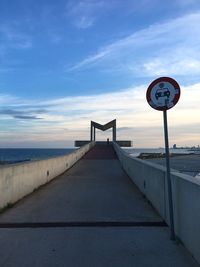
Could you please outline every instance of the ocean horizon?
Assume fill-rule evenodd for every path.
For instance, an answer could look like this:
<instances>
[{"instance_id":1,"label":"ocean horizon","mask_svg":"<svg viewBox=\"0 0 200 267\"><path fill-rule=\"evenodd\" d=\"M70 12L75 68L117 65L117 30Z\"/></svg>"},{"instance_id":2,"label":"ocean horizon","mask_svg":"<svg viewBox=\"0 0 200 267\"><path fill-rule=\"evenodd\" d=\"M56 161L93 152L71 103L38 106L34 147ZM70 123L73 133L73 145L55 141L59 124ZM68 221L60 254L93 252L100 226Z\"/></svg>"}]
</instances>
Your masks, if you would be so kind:
<instances>
[{"instance_id":1,"label":"ocean horizon","mask_svg":"<svg viewBox=\"0 0 200 267\"><path fill-rule=\"evenodd\" d=\"M73 147L75 148L0 148L0 165L10 164L28 161L46 159L54 157L67 155L77 149L77 148Z\"/></svg>"},{"instance_id":2,"label":"ocean horizon","mask_svg":"<svg viewBox=\"0 0 200 267\"><path fill-rule=\"evenodd\" d=\"M72 152L77 149L79 148L75 147L72 147L70 148L0 148L0 165L11 164L23 162L28 161L39 160L46 159L54 157L63 156L68 154ZM123 148L124 152L125 151L133 157L137 157L142 153L165 153L165 149L163 148L137 148L131 147L129 148ZM170 153L179 154L186 154L193 153L195 152L188 149L176 149L170 148ZM198 150L195 154L199 154Z\"/></svg>"}]
</instances>

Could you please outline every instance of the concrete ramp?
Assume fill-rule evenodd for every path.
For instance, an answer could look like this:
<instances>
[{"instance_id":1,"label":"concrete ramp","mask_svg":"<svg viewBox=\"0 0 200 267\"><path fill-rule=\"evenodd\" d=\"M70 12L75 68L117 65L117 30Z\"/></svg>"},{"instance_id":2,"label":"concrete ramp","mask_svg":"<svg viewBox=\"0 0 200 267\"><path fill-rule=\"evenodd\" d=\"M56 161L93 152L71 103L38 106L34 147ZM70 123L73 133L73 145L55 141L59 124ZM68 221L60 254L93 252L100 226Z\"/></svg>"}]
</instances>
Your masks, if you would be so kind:
<instances>
[{"instance_id":1,"label":"concrete ramp","mask_svg":"<svg viewBox=\"0 0 200 267\"><path fill-rule=\"evenodd\" d=\"M117 157L112 145L102 144L104 145L97 145L91 149L88 153L84 155L83 159L89 159L93 160L98 159L102 159L106 160L111 159L117 159Z\"/></svg>"},{"instance_id":2,"label":"concrete ramp","mask_svg":"<svg viewBox=\"0 0 200 267\"><path fill-rule=\"evenodd\" d=\"M141 266L177 266L185 267L192 266L198 266L190 254L179 244L175 244L169 240L169 229L157 213L139 191L122 169L112 146L95 146L91 151L90 151L68 171L50 183L42 187L31 195L18 202L13 208L8 210L0 216L0 266L66 266L70 267L89 266L124 267Z\"/></svg>"}]
</instances>

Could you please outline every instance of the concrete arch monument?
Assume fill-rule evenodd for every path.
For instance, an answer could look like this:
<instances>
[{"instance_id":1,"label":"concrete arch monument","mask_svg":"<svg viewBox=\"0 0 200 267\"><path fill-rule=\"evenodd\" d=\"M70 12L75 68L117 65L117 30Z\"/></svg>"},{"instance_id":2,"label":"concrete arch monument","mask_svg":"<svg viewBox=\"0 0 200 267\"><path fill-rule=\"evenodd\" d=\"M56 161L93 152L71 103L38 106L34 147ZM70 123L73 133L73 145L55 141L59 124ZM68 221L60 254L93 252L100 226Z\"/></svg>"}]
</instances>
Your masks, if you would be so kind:
<instances>
[{"instance_id":1,"label":"concrete arch monument","mask_svg":"<svg viewBox=\"0 0 200 267\"><path fill-rule=\"evenodd\" d=\"M128 140L117 140L116 135L117 130L116 125L116 119L113 120L103 125L99 124L99 123L92 121L90 123L90 140L76 140L75 143L75 147L80 147L84 145L89 143L90 142L94 142L95 140L96 144L105 144L108 142L98 141L96 142L96 129L98 129L104 131L105 131L111 128L113 129L112 141L117 143L119 146L126 147L131 147L132 145L132 141Z\"/></svg>"},{"instance_id":2,"label":"concrete arch monument","mask_svg":"<svg viewBox=\"0 0 200 267\"><path fill-rule=\"evenodd\" d=\"M90 141L95 141L96 139L96 129L98 129L104 131L109 130L107 129L113 128L113 141L116 142L116 120L117 119L113 120L104 125L102 125L96 122L92 121L91 122L90 137Z\"/></svg>"}]
</instances>

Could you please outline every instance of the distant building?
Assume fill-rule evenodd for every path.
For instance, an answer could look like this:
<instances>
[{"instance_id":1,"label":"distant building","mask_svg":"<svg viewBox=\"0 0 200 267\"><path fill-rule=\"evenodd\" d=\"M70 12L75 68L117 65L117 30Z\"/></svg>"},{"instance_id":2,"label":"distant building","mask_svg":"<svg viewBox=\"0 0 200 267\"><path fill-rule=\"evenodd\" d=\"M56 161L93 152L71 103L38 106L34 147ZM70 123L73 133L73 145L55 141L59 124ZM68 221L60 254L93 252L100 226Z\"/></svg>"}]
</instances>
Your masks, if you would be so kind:
<instances>
[{"instance_id":1,"label":"distant building","mask_svg":"<svg viewBox=\"0 0 200 267\"><path fill-rule=\"evenodd\" d=\"M177 149L177 147L175 143L173 146L173 149Z\"/></svg>"}]
</instances>

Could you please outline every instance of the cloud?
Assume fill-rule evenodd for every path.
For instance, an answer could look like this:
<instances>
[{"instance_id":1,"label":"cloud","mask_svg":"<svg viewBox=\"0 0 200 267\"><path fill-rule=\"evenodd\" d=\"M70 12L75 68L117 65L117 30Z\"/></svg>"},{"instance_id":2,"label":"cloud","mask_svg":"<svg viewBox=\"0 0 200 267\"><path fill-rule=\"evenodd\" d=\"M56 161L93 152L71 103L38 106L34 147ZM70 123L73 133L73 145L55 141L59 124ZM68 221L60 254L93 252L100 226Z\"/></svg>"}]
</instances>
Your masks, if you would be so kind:
<instances>
[{"instance_id":1,"label":"cloud","mask_svg":"<svg viewBox=\"0 0 200 267\"><path fill-rule=\"evenodd\" d=\"M36 120L41 119L43 118L39 118L35 116L34 116L20 115L14 115L13 117L17 119L21 119L25 120L23 119L28 120Z\"/></svg>"},{"instance_id":2,"label":"cloud","mask_svg":"<svg viewBox=\"0 0 200 267\"><path fill-rule=\"evenodd\" d=\"M7 73L12 72L17 69L22 62L17 61L13 60L13 56L11 57L8 56L11 51L14 50L24 50L24 51L28 50L33 47L32 37L28 34L22 31L22 26L21 28L22 23L15 21L13 22L7 22L1 23L0 28L0 35L1 39L0 50L0 73Z\"/></svg>"},{"instance_id":3,"label":"cloud","mask_svg":"<svg viewBox=\"0 0 200 267\"><path fill-rule=\"evenodd\" d=\"M5 23L0 26L1 42L0 52L2 50L4 55L7 49L24 49L22 50L30 49L32 46L32 38L27 34L21 31L20 24L15 22L11 23Z\"/></svg>"},{"instance_id":4,"label":"cloud","mask_svg":"<svg viewBox=\"0 0 200 267\"><path fill-rule=\"evenodd\" d=\"M110 6L108 5L107 1L102 1L92 0L94 1L87 0L83 0L81 1L69 1L66 7L66 13L68 17L70 17L74 25L78 28L82 29L86 29L92 26L103 9L105 12L106 7Z\"/></svg>"},{"instance_id":5,"label":"cloud","mask_svg":"<svg viewBox=\"0 0 200 267\"><path fill-rule=\"evenodd\" d=\"M0 115L1 128L0 133L3 131L2 139L5 134L11 136L23 134L24 140L47 141L52 142L55 140L63 140L88 139L90 134L90 121L92 120L104 124L114 119L117 119L117 138L120 139L134 140L134 147L155 147L164 146L163 135L163 125L162 112L153 110L146 101L146 90L149 84L145 84L140 86L135 86L116 92L96 95L67 97L58 99L34 100L22 99L6 96L1 96L0 99L1 106L6 106L7 108L1 108ZM198 143L200 127L199 109L200 89L200 83L188 86L181 86L181 96L177 105L168 112L168 117L169 131L171 144L176 143L180 146L183 145L193 145ZM96 138L106 140L106 136L111 138L112 133L107 131L104 133L98 130ZM48 109L44 108L48 106Z\"/></svg>"},{"instance_id":6,"label":"cloud","mask_svg":"<svg viewBox=\"0 0 200 267\"><path fill-rule=\"evenodd\" d=\"M118 132L121 131L134 130L134 127L119 127L117 128Z\"/></svg>"},{"instance_id":7,"label":"cloud","mask_svg":"<svg viewBox=\"0 0 200 267\"><path fill-rule=\"evenodd\" d=\"M79 28L85 29L90 27L92 26L94 22L94 18L91 17L81 16L77 22L76 20L76 26Z\"/></svg>"},{"instance_id":8,"label":"cloud","mask_svg":"<svg viewBox=\"0 0 200 267\"><path fill-rule=\"evenodd\" d=\"M5 105L9 105L15 103L20 102L20 98L12 96L5 94L0 94L0 104L1 106Z\"/></svg>"},{"instance_id":9,"label":"cloud","mask_svg":"<svg viewBox=\"0 0 200 267\"><path fill-rule=\"evenodd\" d=\"M29 110L22 110L6 109L2 109L4 108L0 109L0 114L3 115L11 117L15 119L30 120L34 120L43 119L41 118L40 118L35 115L32 114L41 114L47 112L47 111L43 109Z\"/></svg>"},{"instance_id":10,"label":"cloud","mask_svg":"<svg viewBox=\"0 0 200 267\"><path fill-rule=\"evenodd\" d=\"M200 73L200 59L198 59L190 57L186 57L182 59L178 57L175 55L169 62L165 61L163 65L163 60L160 58L151 59L149 62L144 63L143 68L143 73L146 73L147 76L151 76L155 75L162 76L166 74L166 72L170 75L190 75L199 75Z\"/></svg>"},{"instance_id":11,"label":"cloud","mask_svg":"<svg viewBox=\"0 0 200 267\"><path fill-rule=\"evenodd\" d=\"M136 77L145 77L165 74L181 75L185 75L189 74L194 76L200 74L200 30L199 26L200 20L200 12L198 12L187 15L161 23L154 24L142 30L137 31L130 35L106 46L100 47L96 53L87 57L69 68L68 71L74 71L97 67L97 70L105 70L115 72L127 73Z\"/></svg>"}]
</instances>

